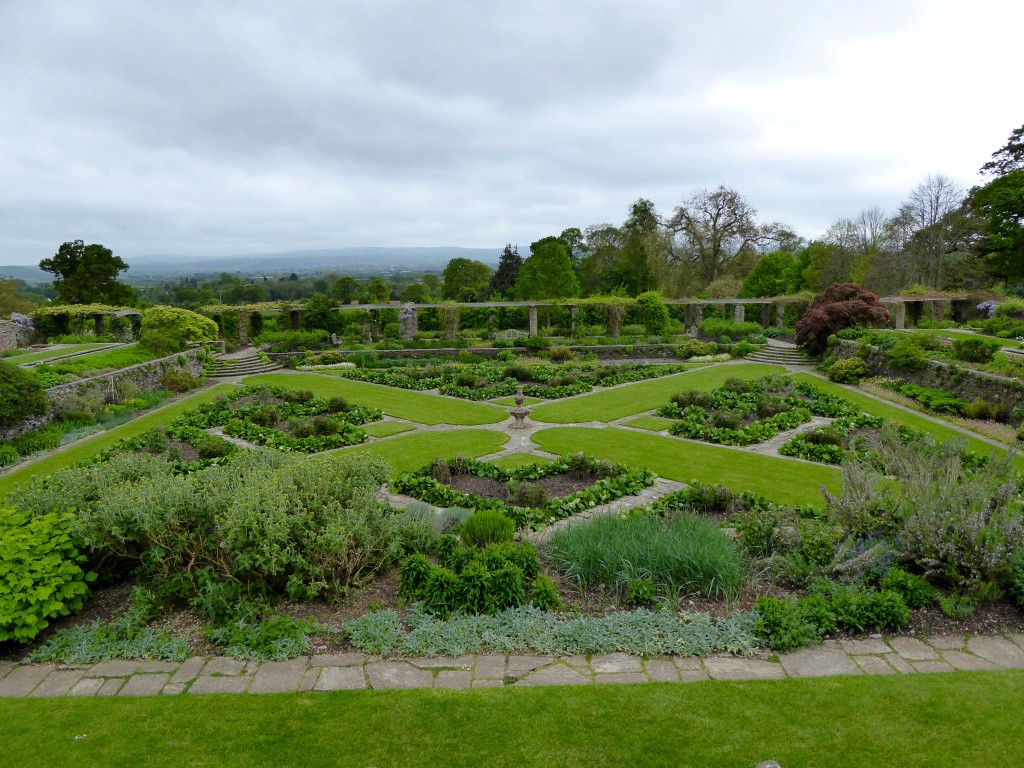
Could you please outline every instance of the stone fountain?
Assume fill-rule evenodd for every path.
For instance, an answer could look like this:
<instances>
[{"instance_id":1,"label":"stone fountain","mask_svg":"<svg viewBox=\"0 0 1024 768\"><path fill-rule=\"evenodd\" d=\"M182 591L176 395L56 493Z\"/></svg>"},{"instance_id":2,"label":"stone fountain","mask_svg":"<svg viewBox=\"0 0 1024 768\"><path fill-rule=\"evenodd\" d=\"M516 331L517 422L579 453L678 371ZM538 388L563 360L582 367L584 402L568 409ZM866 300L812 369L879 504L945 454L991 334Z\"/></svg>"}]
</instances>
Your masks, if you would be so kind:
<instances>
[{"instance_id":1,"label":"stone fountain","mask_svg":"<svg viewBox=\"0 0 1024 768\"><path fill-rule=\"evenodd\" d=\"M526 418L531 411L523 406L525 399L522 385L518 385L514 398L516 406L508 411L513 418L515 422L509 426L509 429L527 429Z\"/></svg>"}]
</instances>

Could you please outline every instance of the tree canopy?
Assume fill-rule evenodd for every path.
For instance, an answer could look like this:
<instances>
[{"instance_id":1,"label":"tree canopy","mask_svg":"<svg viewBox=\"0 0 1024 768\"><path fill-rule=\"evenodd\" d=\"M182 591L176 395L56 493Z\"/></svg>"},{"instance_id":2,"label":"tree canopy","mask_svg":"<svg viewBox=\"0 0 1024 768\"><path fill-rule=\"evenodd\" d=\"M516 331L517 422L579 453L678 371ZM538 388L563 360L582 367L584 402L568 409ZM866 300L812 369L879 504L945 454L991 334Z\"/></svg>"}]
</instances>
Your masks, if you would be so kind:
<instances>
[{"instance_id":1,"label":"tree canopy","mask_svg":"<svg viewBox=\"0 0 1024 768\"><path fill-rule=\"evenodd\" d=\"M987 261L994 274L1005 279L1016 281L1024 279L1024 125L1012 132L1006 145L992 155L993 159L981 167L981 172L996 175L987 184L973 188L968 196L967 207L980 221L981 236L976 245L977 250Z\"/></svg>"},{"instance_id":2,"label":"tree canopy","mask_svg":"<svg viewBox=\"0 0 1024 768\"><path fill-rule=\"evenodd\" d=\"M547 238L531 246L532 254L523 262L514 291L516 298L521 300L567 298L579 296L579 284L565 246L557 238Z\"/></svg>"},{"instance_id":3,"label":"tree canopy","mask_svg":"<svg viewBox=\"0 0 1024 768\"><path fill-rule=\"evenodd\" d=\"M490 290L492 294L505 295L509 294L515 285L523 260L518 252L518 248L507 243L500 257L498 267L490 281Z\"/></svg>"},{"instance_id":4,"label":"tree canopy","mask_svg":"<svg viewBox=\"0 0 1024 768\"><path fill-rule=\"evenodd\" d=\"M462 257L458 257L450 260L444 270L442 296L446 299L462 301L479 301L487 298L487 294L490 284L492 270L489 266L481 262Z\"/></svg>"},{"instance_id":5,"label":"tree canopy","mask_svg":"<svg viewBox=\"0 0 1024 768\"><path fill-rule=\"evenodd\" d=\"M118 273L128 270L128 265L108 248L98 244L85 245L81 239L63 243L53 257L39 261L39 269L57 275L53 284L58 293L58 301L63 304L85 304L96 303L123 306L134 306L139 299L133 288L117 281Z\"/></svg>"}]
</instances>

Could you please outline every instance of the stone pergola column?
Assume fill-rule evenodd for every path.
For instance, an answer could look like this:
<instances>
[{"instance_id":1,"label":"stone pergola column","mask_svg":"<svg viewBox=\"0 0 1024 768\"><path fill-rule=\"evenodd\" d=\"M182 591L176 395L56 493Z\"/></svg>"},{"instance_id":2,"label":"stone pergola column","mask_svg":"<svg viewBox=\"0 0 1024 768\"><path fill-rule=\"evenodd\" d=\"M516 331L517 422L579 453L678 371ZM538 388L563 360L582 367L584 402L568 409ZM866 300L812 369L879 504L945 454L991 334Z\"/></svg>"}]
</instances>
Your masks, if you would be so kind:
<instances>
[{"instance_id":1,"label":"stone pergola column","mask_svg":"<svg viewBox=\"0 0 1024 768\"><path fill-rule=\"evenodd\" d=\"M771 312L772 304L766 303L761 305L761 326L767 329L771 323Z\"/></svg>"},{"instance_id":2,"label":"stone pergola column","mask_svg":"<svg viewBox=\"0 0 1024 768\"><path fill-rule=\"evenodd\" d=\"M240 347L248 346L249 342L248 317L246 312L239 312L234 316L236 316L238 332L238 336Z\"/></svg>"},{"instance_id":3,"label":"stone pergola column","mask_svg":"<svg viewBox=\"0 0 1024 768\"><path fill-rule=\"evenodd\" d=\"M289 309L290 325L291 329L295 331L300 329L300 316L301 310L296 308Z\"/></svg>"},{"instance_id":4,"label":"stone pergola column","mask_svg":"<svg viewBox=\"0 0 1024 768\"><path fill-rule=\"evenodd\" d=\"M530 336L537 336L538 332L537 307L536 305L530 305L528 309L529 311L529 332Z\"/></svg>"},{"instance_id":5,"label":"stone pergola column","mask_svg":"<svg viewBox=\"0 0 1024 768\"><path fill-rule=\"evenodd\" d=\"M362 327L363 335L363 343L369 344L373 343L371 317L370 310L364 310L363 323Z\"/></svg>"},{"instance_id":6,"label":"stone pergola column","mask_svg":"<svg viewBox=\"0 0 1024 768\"><path fill-rule=\"evenodd\" d=\"M574 339L576 336L576 329L578 309L578 305L573 305L570 307L571 327L570 333Z\"/></svg>"},{"instance_id":7,"label":"stone pergola column","mask_svg":"<svg viewBox=\"0 0 1024 768\"><path fill-rule=\"evenodd\" d=\"M745 306L742 304L735 304L734 307L734 323L741 323L745 321Z\"/></svg>"},{"instance_id":8,"label":"stone pergola column","mask_svg":"<svg viewBox=\"0 0 1024 768\"><path fill-rule=\"evenodd\" d=\"M902 302L897 302L893 308L892 317L894 324L894 328L898 330L904 330L906 326L906 303Z\"/></svg>"},{"instance_id":9,"label":"stone pergola column","mask_svg":"<svg viewBox=\"0 0 1024 768\"><path fill-rule=\"evenodd\" d=\"M105 315L101 313L97 313L92 315L94 321L95 335L98 336L102 335L104 331L105 319Z\"/></svg>"},{"instance_id":10,"label":"stone pergola column","mask_svg":"<svg viewBox=\"0 0 1024 768\"><path fill-rule=\"evenodd\" d=\"M775 304L775 316L776 326L779 331L783 331L784 328L786 305L780 302Z\"/></svg>"}]
</instances>

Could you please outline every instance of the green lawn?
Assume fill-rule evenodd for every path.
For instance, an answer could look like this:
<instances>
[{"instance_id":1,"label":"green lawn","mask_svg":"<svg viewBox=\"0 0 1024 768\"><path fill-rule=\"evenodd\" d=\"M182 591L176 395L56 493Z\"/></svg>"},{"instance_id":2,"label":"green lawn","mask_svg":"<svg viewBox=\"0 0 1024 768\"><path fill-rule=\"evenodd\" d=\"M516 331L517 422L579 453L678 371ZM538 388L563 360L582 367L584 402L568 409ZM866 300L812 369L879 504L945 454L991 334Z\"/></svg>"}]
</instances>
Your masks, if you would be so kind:
<instances>
[{"instance_id":1,"label":"green lawn","mask_svg":"<svg viewBox=\"0 0 1024 768\"><path fill-rule=\"evenodd\" d=\"M665 431L674 423L672 419L654 416L646 416L633 419L623 423L627 426L658 432Z\"/></svg>"},{"instance_id":2,"label":"green lawn","mask_svg":"<svg viewBox=\"0 0 1024 768\"><path fill-rule=\"evenodd\" d=\"M363 425L359 428L371 436L376 437L385 437L405 432L412 431L414 427L400 422L390 421L383 421Z\"/></svg>"},{"instance_id":3,"label":"green lawn","mask_svg":"<svg viewBox=\"0 0 1024 768\"><path fill-rule=\"evenodd\" d=\"M720 386L726 379L734 377L752 379L771 374L784 372L783 368L772 365L745 363L746 364L714 365L674 375L633 383L544 405L534 409L530 417L536 421L566 424L599 421L607 422L656 408L668 402L670 396L684 389L710 390Z\"/></svg>"},{"instance_id":4,"label":"green lawn","mask_svg":"<svg viewBox=\"0 0 1024 768\"><path fill-rule=\"evenodd\" d=\"M20 365L47 360L52 358L84 351L104 348L110 346L110 343L104 342L97 342L95 343L88 343L69 345L63 347L18 355L11 358L11 362Z\"/></svg>"},{"instance_id":5,"label":"green lawn","mask_svg":"<svg viewBox=\"0 0 1024 768\"><path fill-rule=\"evenodd\" d=\"M963 439L971 450L981 453L996 453L1002 455L1007 451L944 423L938 423L920 414L908 411L893 404L876 398L855 388L842 385L808 374L797 374L793 378L811 383L822 390L838 395L858 404L865 412L886 418L909 427L929 433L941 441L956 440ZM1017 466L1024 470L1024 456L1019 456L1014 460Z\"/></svg>"},{"instance_id":6,"label":"green lawn","mask_svg":"<svg viewBox=\"0 0 1024 768\"><path fill-rule=\"evenodd\" d=\"M1004 349L1012 349L1017 350L1021 349L1021 343L1013 339L1006 339L986 334L958 329L927 329L913 328L915 329L908 329L917 334L932 336L950 338L955 338L958 336L980 338L997 341L1001 344Z\"/></svg>"},{"instance_id":7,"label":"green lawn","mask_svg":"<svg viewBox=\"0 0 1024 768\"><path fill-rule=\"evenodd\" d=\"M52 364L55 370L79 375L85 374L92 371L123 368L155 359L160 356L143 348L136 343L117 347L107 350L102 350L64 360L57 361Z\"/></svg>"},{"instance_id":8,"label":"green lawn","mask_svg":"<svg viewBox=\"0 0 1024 768\"><path fill-rule=\"evenodd\" d=\"M136 436L152 428L168 424L184 412L233 389L235 385L221 384L212 388L204 390L165 407L155 410L136 419L107 431L96 434L66 450L51 454L38 461L0 477L0 497L13 490L16 483L26 483L35 475L47 475L85 459L123 439Z\"/></svg>"},{"instance_id":9,"label":"green lawn","mask_svg":"<svg viewBox=\"0 0 1024 768\"><path fill-rule=\"evenodd\" d=\"M428 425L445 424L468 426L501 422L508 418L507 410L491 405L362 382L326 375L304 373L296 374L283 374L275 373L252 376L245 379L245 384L266 384L308 390L319 396L328 397L341 395L354 403L379 408L388 415Z\"/></svg>"},{"instance_id":10,"label":"green lawn","mask_svg":"<svg viewBox=\"0 0 1024 768\"><path fill-rule=\"evenodd\" d=\"M509 438L503 433L485 430L462 429L451 432L436 432L418 431L413 434L384 441L339 449L343 452L363 453L384 458L394 469L396 474L420 468L435 458L451 458L461 453L470 459L500 451Z\"/></svg>"},{"instance_id":11,"label":"green lawn","mask_svg":"<svg viewBox=\"0 0 1024 768\"><path fill-rule=\"evenodd\" d=\"M488 767L706 766L716 768L752 768L761 760L775 759L784 767L1008 768L1019 765L1024 743L1023 671L1001 671L766 681L486 689L482 690L355 691L324 694L245 695L88 699L0 700L4 768L51 766L267 766Z\"/></svg>"},{"instance_id":12,"label":"green lawn","mask_svg":"<svg viewBox=\"0 0 1024 768\"><path fill-rule=\"evenodd\" d=\"M545 451L562 454L583 450L589 454L626 464L650 469L660 476L686 483L696 480L706 484L718 484L736 491L752 490L780 503L823 505L820 487L824 483L831 491L839 490L840 470L834 467L803 462L669 437L614 428L558 427L539 431L533 435L533 441Z\"/></svg>"},{"instance_id":13,"label":"green lawn","mask_svg":"<svg viewBox=\"0 0 1024 768\"><path fill-rule=\"evenodd\" d=\"M546 464L551 461L544 457L538 456L534 454L520 453L512 453L495 459L489 463L508 469L514 469L523 466L537 464Z\"/></svg>"}]
</instances>

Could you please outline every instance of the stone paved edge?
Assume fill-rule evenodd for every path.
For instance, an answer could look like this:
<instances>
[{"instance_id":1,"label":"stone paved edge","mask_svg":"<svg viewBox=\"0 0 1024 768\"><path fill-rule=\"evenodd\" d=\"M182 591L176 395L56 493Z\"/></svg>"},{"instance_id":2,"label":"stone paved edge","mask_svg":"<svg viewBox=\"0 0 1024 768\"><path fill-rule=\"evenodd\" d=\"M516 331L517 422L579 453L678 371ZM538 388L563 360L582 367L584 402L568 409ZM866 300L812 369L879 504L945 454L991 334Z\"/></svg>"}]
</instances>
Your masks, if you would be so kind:
<instances>
[{"instance_id":1,"label":"stone paved edge","mask_svg":"<svg viewBox=\"0 0 1024 768\"><path fill-rule=\"evenodd\" d=\"M680 683L714 680L767 680L830 676L920 674L957 670L1024 669L1024 635L1009 634L992 636L919 638L874 636L864 639L832 641L779 656L766 654L751 658L717 655L706 657L638 657L623 652L569 657L487 654L429 658L389 659L358 653L334 654L260 663L224 657L192 657L181 663L116 660L81 666L0 662L0 698L42 697L141 696L193 694L251 694L314 691L406 689L415 688L462 689L511 686Z\"/></svg>"}]
</instances>

